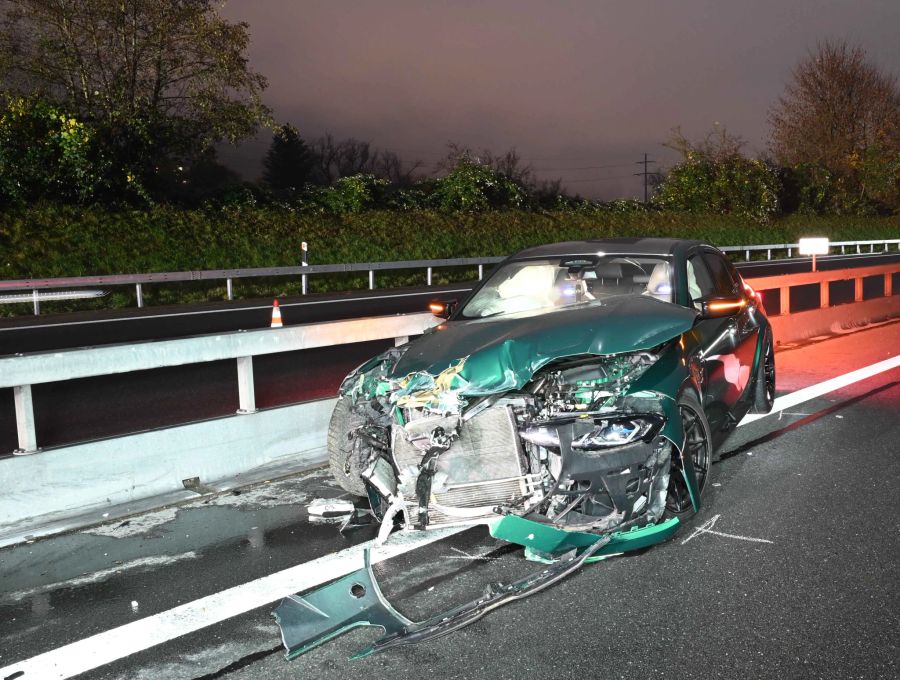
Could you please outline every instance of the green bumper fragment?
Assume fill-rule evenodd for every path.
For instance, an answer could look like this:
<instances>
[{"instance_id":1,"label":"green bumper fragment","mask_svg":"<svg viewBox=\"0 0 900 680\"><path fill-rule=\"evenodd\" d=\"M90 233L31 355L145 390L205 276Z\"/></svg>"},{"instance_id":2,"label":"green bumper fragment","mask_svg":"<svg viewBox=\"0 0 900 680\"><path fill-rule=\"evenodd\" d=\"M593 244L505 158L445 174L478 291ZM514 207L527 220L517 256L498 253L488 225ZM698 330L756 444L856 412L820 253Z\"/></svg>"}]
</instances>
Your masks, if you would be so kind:
<instances>
[{"instance_id":1,"label":"green bumper fragment","mask_svg":"<svg viewBox=\"0 0 900 680\"><path fill-rule=\"evenodd\" d=\"M581 551L605 537L592 533L565 531L550 525L513 515L508 515L490 526L491 537L524 546L526 558L540 562L553 562L561 555L574 549ZM611 534L609 542L586 560L586 563L596 562L614 554L638 550L666 541L676 532L680 524L678 518L672 518L661 523L632 529Z\"/></svg>"}]
</instances>

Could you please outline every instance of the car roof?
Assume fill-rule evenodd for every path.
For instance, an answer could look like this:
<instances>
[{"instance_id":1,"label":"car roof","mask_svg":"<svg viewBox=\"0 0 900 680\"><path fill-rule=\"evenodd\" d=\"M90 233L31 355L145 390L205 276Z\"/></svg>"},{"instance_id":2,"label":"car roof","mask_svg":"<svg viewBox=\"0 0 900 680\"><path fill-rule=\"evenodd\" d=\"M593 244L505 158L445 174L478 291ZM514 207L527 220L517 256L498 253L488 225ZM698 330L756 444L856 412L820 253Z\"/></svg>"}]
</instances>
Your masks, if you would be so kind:
<instances>
[{"instance_id":1,"label":"car roof","mask_svg":"<svg viewBox=\"0 0 900 680\"><path fill-rule=\"evenodd\" d=\"M520 251L513 256L513 260L541 257L552 257L572 255L591 255L601 252L608 254L651 255L671 255L678 251L683 251L698 245L703 245L702 241L670 238L607 238L579 241L569 241L543 245L530 248Z\"/></svg>"}]
</instances>

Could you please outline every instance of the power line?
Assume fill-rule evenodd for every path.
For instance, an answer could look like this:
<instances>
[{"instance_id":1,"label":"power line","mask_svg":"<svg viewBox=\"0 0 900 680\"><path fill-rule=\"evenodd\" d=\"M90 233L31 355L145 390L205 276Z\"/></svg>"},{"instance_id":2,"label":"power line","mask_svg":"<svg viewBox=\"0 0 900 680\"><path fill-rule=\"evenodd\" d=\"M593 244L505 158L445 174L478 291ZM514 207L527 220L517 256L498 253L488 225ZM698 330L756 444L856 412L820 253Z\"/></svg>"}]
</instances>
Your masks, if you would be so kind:
<instances>
[{"instance_id":1,"label":"power line","mask_svg":"<svg viewBox=\"0 0 900 680\"><path fill-rule=\"evenodd\" d=\"M592 182L609 180L631 178L633 175L621 175L617 176L613 176L590 178L569 180L561 179L564 184L576 183L583 182Z\"/></svg>"}]
</instances>

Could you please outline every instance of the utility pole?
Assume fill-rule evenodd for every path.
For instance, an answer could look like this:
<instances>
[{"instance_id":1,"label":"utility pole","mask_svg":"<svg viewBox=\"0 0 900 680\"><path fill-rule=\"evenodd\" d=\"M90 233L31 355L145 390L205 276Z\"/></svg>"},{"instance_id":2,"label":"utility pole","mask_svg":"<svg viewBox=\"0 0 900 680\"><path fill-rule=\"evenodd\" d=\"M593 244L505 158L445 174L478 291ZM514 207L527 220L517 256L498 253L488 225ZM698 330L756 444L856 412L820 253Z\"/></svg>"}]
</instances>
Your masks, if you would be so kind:
<instances>
[{"instance_id":1,"label":"utility pole","mask_svg":"<svg viewBox=\"0 0 900 680\"><path fill-rule=\"evenodd\" d=\"M646 205L649 199L648 192L648 179L649 175L648 166L649 163L654 163L656 162L648 158L648 154L644 153L643 156L643 160L636 163L639 165L643 165L643 172L635 173L635 176L643 176L644 196L644 204Z\"/></svg>"}]
</instances>

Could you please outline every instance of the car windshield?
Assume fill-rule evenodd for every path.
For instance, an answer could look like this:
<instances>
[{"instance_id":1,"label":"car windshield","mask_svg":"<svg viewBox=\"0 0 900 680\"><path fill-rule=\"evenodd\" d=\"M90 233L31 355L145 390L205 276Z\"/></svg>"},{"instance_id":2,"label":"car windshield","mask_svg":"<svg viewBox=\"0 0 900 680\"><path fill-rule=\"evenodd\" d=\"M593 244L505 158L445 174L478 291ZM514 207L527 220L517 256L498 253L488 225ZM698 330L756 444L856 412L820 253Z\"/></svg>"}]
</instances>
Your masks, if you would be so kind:
<instances>
[{"instance_id":1,"label":"car windshield","mask_svg":"<svg viewBox=\"0 0 900 680\"><path fill-rule=\"evenodd\" d=\"M669 261L662 257L618 255L597 255L510 262L498 269L462 310L461 315L466 318L477 318L586 304L602 304L604 299L614 296L629 295L650 296L665 302L672 302L672 271Z\"/></svg>"}]
</instances>

